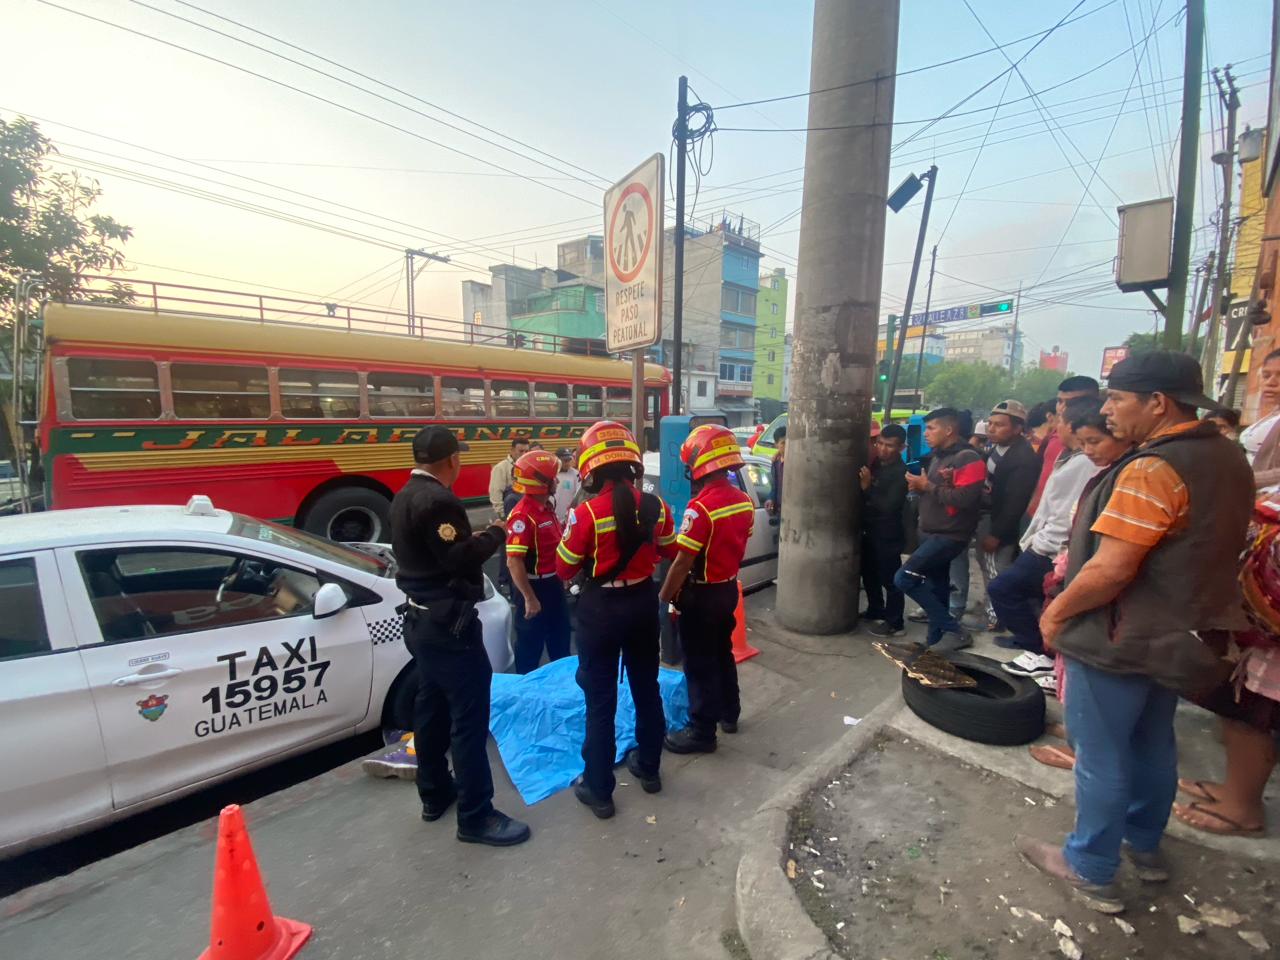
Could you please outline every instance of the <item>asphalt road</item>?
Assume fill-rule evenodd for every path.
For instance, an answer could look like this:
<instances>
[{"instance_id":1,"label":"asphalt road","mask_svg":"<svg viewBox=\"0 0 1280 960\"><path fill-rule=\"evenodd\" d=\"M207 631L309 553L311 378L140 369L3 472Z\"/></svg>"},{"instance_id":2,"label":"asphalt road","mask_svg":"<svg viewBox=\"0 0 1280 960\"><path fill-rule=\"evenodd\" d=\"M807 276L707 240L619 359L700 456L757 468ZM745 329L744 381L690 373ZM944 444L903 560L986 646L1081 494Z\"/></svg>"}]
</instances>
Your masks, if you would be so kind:
<instances>
[{"instance_id":1,"label":"asphalt road","mask_svg":"<svg viewBox=\"0 0 1280 960\"><path fill-rule=\"evenodd\" d=\"M0 862L0 898L66 874L149 841L216 816L229 803L245 804L318 776L375 750L383 742L380 733L375 731L330 745L233 779L110 825L46 847L36 849L12 859Z\"/></svg>"}]
</instances>

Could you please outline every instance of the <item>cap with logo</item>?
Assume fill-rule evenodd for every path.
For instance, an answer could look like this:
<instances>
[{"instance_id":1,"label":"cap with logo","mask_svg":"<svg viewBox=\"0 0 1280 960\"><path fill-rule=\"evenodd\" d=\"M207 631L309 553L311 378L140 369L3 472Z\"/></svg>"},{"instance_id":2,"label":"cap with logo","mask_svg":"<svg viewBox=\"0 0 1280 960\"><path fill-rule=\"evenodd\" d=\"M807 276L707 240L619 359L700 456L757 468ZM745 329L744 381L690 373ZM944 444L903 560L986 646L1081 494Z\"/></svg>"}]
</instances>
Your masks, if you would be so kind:
<instances>
[{"instance_id":1,"label":"cap with logo","mask_svg":"<svg viewBox=\"0 0 1280 960\"><path fill-rule=\"evenodd\" d=\"M1022 421L1025 423L1028 417L1028 412L1024 404L1016 400L1009 399L1001 402L995 405L991 411L991 415L998 414L1004 414Z\"/></svg>"},{"instance_id":2,"label":"cap with logo","mask_svg":"<svg viewBox=\"0 0 1280 960\"><path fill-rule=\"evenodd\" d=\"M1199 363L1188 354L1165 350L1158 350L1132 355L1114 365L1108 377L1107 389L1137 393L1161 393L1185 405L1206 409L1221 409L1222 405L1204 394L1203 379Z\"/></svg>"},{"instance_id":3,"label":"cap with logo","mask_svg":"<svg viewBox=\"0 0 1280 960\"><path fill-rule=\"evenodd\" d=\"M455 453L466 451L470 447L464 442L460 441L451 429L441 426L428 426L417 433L413 439L412 448L415 461L424 464L431 464L445 460Z\"/></svg>"}]
</instances>

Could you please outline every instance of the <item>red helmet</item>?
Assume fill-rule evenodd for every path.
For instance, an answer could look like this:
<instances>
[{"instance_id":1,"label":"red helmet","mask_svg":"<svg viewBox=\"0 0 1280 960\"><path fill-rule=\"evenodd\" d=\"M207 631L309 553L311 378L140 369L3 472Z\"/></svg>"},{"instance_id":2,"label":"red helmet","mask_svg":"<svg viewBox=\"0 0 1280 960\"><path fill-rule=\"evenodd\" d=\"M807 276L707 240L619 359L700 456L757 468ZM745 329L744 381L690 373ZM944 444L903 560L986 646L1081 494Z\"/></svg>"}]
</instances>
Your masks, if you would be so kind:
<instances>
[{"instance_id":1,"label":"red helmet","mask_svg":"<svg viewBox=\"0 0 1280 960\"><path fill-rule=\"evenodd\" d=\"M520 457L514 465L512 489L516 492L524 494L549 494L556 484L559 470L559 459L547 450L531 450Z\"/></svg>"},{"instance_id":2,"label":"red helmet","mask_svg":"<svg viewBox=\"0 0 1280 960\"><path fill-rule=\"evenodd\" d=\"M620 423L602 419L586 429L579 441L578 470L584 483L588 481L590 474L595 470L607 464L619 462L631 463L643 470L643 461L640 449L631 431Z\"/></svg>"},{"instance_id":3,"label":"red helmet","mask_svg":"<svg viewBox=\"0 0 1280 960\"><path fill-rule=\"evenodd\" d=\"M680 457L688 469L691 479L696 481L714 472L740 466L744 463L737 438L727 427L708 423L695 428L686 438L680 449Z\"/></svg>"}]
</instances>

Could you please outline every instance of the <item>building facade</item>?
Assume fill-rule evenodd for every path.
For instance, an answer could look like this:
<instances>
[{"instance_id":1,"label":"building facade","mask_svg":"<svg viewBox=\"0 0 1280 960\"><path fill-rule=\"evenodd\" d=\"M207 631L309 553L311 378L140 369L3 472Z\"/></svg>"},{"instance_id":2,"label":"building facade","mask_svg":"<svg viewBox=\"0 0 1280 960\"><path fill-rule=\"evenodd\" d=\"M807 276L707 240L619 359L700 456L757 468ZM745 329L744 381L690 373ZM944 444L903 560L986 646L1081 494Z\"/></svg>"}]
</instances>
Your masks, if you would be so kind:
<instances>
[{"instance_id":1,"label":"building facade","mask_svg":"<svg viewBox=\"0 0 1280 960\"><path fill-rule=\"evenodd\" d=\"M759 225L726 211L706 221L688 221L685 241L682 334L682 409L694 411L715 409L725 414L730 426L751 425L756 407L753 402L759 284ZM674 229L669 229L664 239L664 340L657 359L670 368L674 359L671 325L674 296ZM699 389L710 391L711 374L715 375L713 397L700 396Z\"/></svg>"},{"instance_id":2,"label":"building facade","mask_svg":"<svg viewBox=\"0 0 1280 960\"><path fill-rule=\"evenodd\" d=\"M986 328L948 332L944 333L945 346L944 359L949 362L972 363L984 363L1010 370L1016 370L1021 364L1020 342L1016 344L1013 325L1002 324Z\"/></svg>"},{"instance_id":3,"label":"building facade","mask_svg":"<svg viewBox=\"0 0 1280 960\"><path fill-rule=\"evenodd\" d=\"M755 366L753 372L753 395L757 401L771 401L782 404L786 363L788 279L784 268L779 267L760 276L757 300L755 346Z\"/></svg>"}]
</instances>

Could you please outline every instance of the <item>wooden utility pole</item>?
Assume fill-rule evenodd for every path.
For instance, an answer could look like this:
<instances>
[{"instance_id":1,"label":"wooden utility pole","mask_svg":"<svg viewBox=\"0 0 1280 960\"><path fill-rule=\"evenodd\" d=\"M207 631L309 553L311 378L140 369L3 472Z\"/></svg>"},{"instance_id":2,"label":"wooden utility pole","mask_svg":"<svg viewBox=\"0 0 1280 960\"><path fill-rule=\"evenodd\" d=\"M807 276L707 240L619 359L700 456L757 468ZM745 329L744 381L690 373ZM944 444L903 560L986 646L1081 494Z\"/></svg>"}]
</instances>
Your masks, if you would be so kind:
<instances>
[{"instance_id":1,"label":"wooden utility pole","mask_svg":"<svg viewBox=\"0 0 1280 960\"><path fill-rule=\"evenodd\" d=\"M1191 246L1199 139L1205 17L1205 0L1187 0L1185 37L1180 150L1168 292L1165 310L1166 321L1163 347L1172 350L1180 350Z\"/></svg>"},{"instance_id":2,"label":"wooden utility pole","mask_svg":"<svg viewBox=\"0 0 1280 960\"><path fill-rule=\"evenodd\" d=\"M861 492L855 478L867 459L881 288L898 36L899 0L815 0L810 89L799 258L804 265L798 284L785 481L783 488L777 616L787 628L813 635L849 631L857 623Z\"/></svg>"}]
</instances>

